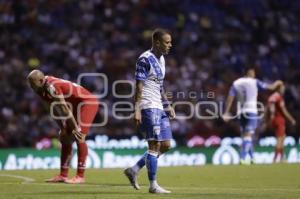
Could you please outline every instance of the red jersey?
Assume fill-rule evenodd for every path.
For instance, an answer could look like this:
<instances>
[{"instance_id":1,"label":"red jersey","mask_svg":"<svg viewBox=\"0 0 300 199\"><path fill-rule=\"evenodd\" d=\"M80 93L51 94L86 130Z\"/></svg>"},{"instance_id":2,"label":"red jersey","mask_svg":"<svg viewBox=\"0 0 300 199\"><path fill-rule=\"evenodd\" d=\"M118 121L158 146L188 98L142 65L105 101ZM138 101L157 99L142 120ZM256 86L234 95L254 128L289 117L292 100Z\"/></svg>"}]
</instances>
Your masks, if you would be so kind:
<instances>
[{"instance_id":1,"label":"red jersey","mask_svg":"<svg viewBox=\"0 0 300 199\"><path fill-rule=\"evenodd\" d=\"M45 76L46 81L44 87L44 88L42 93L38 93L41 98L48 102L53 102L55 97L55 96L62 95L64 96L65 101L71 103L72 105L76 105L80 103L80 102L87 101L96 100L96 96L91 93L86 89L79 85L75 83L65 80L51 76Z\"/></svg>"},{"instance_id":2,"label":"red jersey","mask_svg":"<svg viewBox=\"0 0 300 199\"><path fill-rule=\"evenodd\" d=\"M273 93L268 99L268 102L269 104L274 103L275 105L275 113L273 121L280 122L285 122L285 118L284 115L281 110L280 106L283 104L284 104L284 100L282 96L277 92Z\"/></svg>"}]
</instances>

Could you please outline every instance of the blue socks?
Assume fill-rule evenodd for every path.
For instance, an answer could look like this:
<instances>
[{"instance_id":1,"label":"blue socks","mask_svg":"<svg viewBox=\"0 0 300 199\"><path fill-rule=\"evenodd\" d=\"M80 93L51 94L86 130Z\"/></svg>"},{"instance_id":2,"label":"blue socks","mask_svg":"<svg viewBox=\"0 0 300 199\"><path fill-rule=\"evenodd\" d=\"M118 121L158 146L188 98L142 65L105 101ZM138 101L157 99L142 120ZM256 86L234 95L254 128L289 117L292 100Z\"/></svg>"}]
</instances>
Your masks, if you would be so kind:
<instances>
[{"instance_id":1,"label":"blue socks","mask_svg":"<svg viewBox=\"0 0 300 199\"><path fill-rule=\"evenodd\" d=\"M254 154L253 156L254 152L254 148L253 143L251 140L251 145L249 150L249 154L252 161L254 158Z\"/></svg>"},{"instance_id":2,"label":"blue socks","mask_svg":"<svg viewBox=\"0 0 300 199\"><path fill-rule=\"evenodd\" d=\"M254 151L253 146L252 139L247 137L248 138L244 138L242 143L241 150L241 159L244 160L246 159L247 154L249 154L251 158L252 159L253 159L253 155Z\"/></svg>"},{"instance_id":3,"label":"blue socks","mask_svg":"<svg viewBox=\"0 0 300 199\"><path fill-rule=\"evenodd\" d=\"M140 169L144 167L145 165L145 160L148 153L147 150L136 164Z\"/></svg>"},{"instance_id":4,"label":"blue socks","mask_svg":"<svg viewBox=\"0 0 300 199\"><path fill-rule=\"evenodd\" d=\"M148 177L149 181L154 181L156 180L157 166L158 153L152 151L148 151L147 153L146 160L146 164L148 172Z\"/></svg>"},{"instance_id":5,"label":"blue socks","mask_svg":"<svg viewBox=\"0 0 300 199\"><path fill-rule=\"evenodd\" d=\"M145 165L145 161L147 160L145 160L147 156L148 152L146 151L143 155L138 161L132 168L136 174L137 173L138 173L140 169L142 169Z\"/></svg>"}]
</instances>

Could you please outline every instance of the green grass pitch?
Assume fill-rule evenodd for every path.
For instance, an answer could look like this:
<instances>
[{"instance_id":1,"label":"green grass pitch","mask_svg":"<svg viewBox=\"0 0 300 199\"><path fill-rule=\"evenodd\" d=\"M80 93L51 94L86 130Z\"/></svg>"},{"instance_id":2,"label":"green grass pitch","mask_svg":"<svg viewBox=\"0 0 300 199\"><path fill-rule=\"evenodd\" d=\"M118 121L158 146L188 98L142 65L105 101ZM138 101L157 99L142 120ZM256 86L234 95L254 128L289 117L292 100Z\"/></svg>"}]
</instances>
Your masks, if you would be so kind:
<instances>
[{"instance_id":1,"label":"green grass pitch","mask_svg":"<svg viewBox=\"0 0 300 199\"><path fill-rule=\"evenodd\" d=\"M44 183L44 180L59 172L54 170L39 170L31 171L27 170L19 171L0 171L0 198L7 199L57 199L61 198L66 199L129 199L140 199L155 198L174 199L174 198L187 199L264 199L268 198L273 199L295 199L300 198L300 164L274 164L272 165L260 165L242 166L238 165L226 166L213 166L211 165L199 167L179 167L159 168L158 181L160 185L172 191L172 193L167 195L154 195L148 193L148 182L145 168L139 175L139 181L142 186L141 190L137 191L128 185L128 181L124 176L121 169L88 169L86 173L86 179L87 183L82 185L54 184ZM70 174L75 174L73 169Z\"/></svg>"}]
</instances>

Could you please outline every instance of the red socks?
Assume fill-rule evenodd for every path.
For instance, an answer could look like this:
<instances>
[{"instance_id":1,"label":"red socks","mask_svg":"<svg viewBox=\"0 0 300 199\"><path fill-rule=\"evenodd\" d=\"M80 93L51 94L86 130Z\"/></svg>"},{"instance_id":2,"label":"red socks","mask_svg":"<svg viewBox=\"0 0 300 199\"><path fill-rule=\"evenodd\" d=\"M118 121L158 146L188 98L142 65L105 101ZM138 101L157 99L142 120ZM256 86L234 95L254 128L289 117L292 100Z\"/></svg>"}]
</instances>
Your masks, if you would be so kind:
<instances>
[{"instance_id":1,"label":"red socks","mask_svg":"<svg viewBox=\"0 0 300 199\"><path fill-rule=\"evenodd\" d=\"M83 177L84 175L86 163L86 159L88 154L88 148L86 143L85 142L83 143L77 143L77 149L78 147L77 153L78 157L77 174L79 177Z\"/></svg>"},{"instance_id":2,"label":"red socks","mask_svg":"<svg viewBox=\"0 0 300 199\"><path fill-rule=\"evenodd\" d=\"M284 149L282 148L275 148L274 162L276 162L278 156L280 156L280 160L283 160L284 156Z\"/></svg>"},{"instance_id":3,"label":"red socks","mask_svg":"<svg viewBox=\"0 0 300 199\"><path fill-rule=\"evenodd\" d=\"M72 155L72 144L62 144L61 149L61 170L60 175L66 177L68 176L68 172ZM86 164L86 160L88 153L88 148L86 143L85 142L83 143L77 143L77 152L78 160L77 171L77 175L80 177L84 177L85 168Z\"/></svg>"},{"instance_id":4,"label":"red socks","mask_svg":"<svg viewBox=\"0 0 300 199\"><path fill-rule=\"evenodd\" d=\"M66 177L68 176L68 172L70 163L72 156L72 144L63 144L62 142L61 151L61 170L60 175Z\"/></svg>"}]
</instances>

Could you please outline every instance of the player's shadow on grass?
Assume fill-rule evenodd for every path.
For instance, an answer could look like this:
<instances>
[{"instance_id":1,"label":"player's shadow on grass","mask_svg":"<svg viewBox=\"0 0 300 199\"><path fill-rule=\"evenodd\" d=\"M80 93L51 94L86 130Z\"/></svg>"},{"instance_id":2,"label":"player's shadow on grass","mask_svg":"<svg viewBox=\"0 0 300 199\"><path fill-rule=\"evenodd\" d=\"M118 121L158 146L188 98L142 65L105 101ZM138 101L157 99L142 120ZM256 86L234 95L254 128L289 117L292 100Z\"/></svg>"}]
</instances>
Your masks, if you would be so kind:
<instances>
[{"instance_id":1,"label":"player's shadow on grass","mask_svg":"<svg viewBox=\"0 0 300 199\"><path fill-rule=\"evenodd\" d=\"M128 183L100 183L94 182L96 183L86 183L82 185L85 186L89 186L89 185L93 186L97 186L97 185L101 186L105 186L105 187L109 186L114 187L118 186L123 187L133 187ZM149 184L145 184L141 183L140 186L143 187L147 187L148 185Z\"/></svg>"},{"instance_id":2,"label":"player's shadow on grass","mask_svg":"<svg viewBox=\"0 0 300 199\"><path fill-rule=\"evenodd\" d=\"M131 185L128 183L100 183L94 182L96 183L86 183L82 185L85 186L89 186L89 185L93 186L97 186L110 187L108 186L115 187L128 187L133 189ZM142 183L140 184L138 184L142 187L147 187L150 185Z\"/></svg>"},{"instance_id":3,"label":"player's shadow on grass","mask_svg":"<svg viewBox=\"0 0 300 199\"><path fill-rule=\"evenodd\" d=\"M122 183L98 183L94 182L96 183L86 183L82 185L85 186L96 186L111 187L116 187L121 186L123 187L130 186L130 185Z\"/></svg>"}]
</instances>

